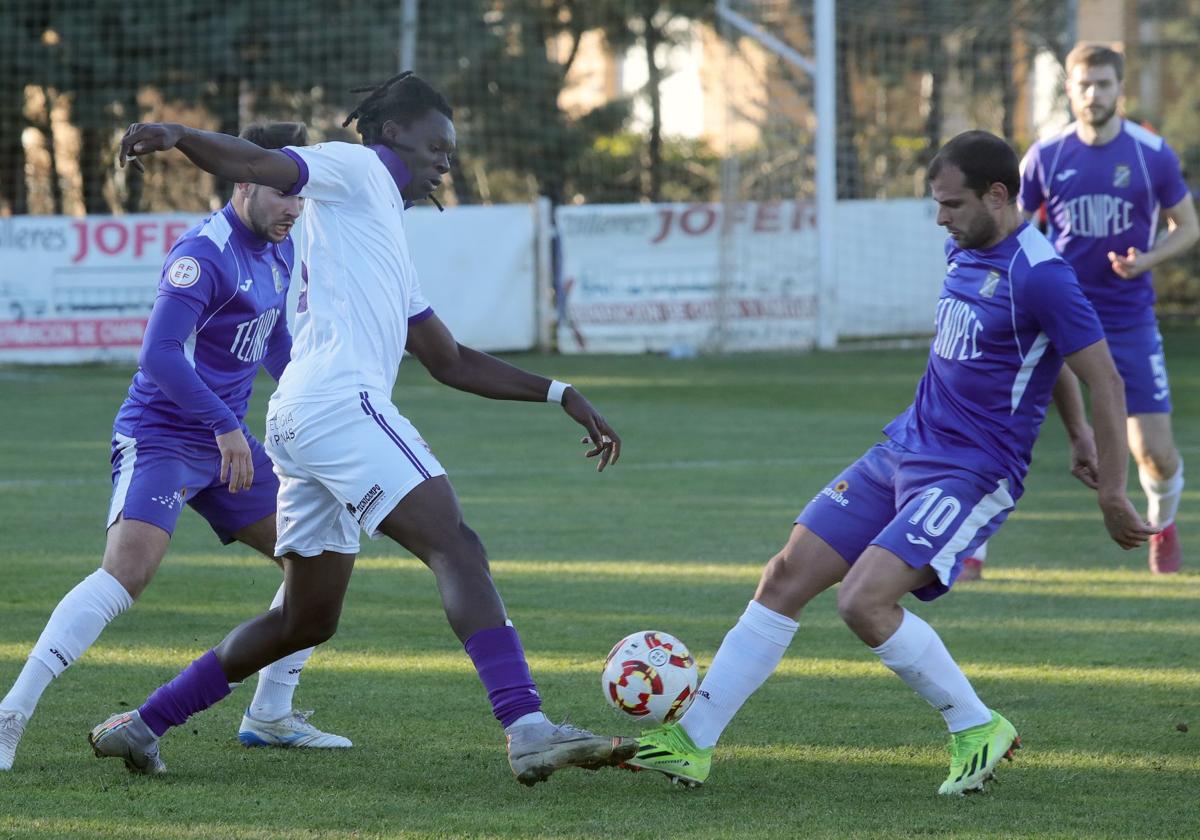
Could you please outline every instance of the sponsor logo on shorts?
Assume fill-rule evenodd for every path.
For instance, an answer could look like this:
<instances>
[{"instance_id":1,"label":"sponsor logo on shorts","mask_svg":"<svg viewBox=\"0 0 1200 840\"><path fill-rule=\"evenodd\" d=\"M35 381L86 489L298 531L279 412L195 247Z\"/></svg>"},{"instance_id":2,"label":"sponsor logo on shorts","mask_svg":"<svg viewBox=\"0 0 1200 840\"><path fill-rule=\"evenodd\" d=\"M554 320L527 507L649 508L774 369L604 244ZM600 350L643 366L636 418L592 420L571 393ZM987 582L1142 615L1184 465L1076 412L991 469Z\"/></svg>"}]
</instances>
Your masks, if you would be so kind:
<instances>
[{"instance_id":1,"label":"sponsor logo on shorts","mask_svg":"<svg viewBox=\"0 0 1200 840\"><path fill-rule=\"evenodd\" d=\"M290 441L295 439L294 419L291 410L276 415L272 415L267 418L268 428L268 441L277 445L285 441Z\"/></svg>"},{"instance_id":2,"label":"sponsor logo on shorts","mask_svg":"<svg viewBox=\"0 0 1200 840\"><path fill-rule=\"evenodd\" d=\"M169 509L182 508L186 494L186 488L183 488L169 495L152 496L151 500Z\"/></svg>"},{"instance_id":3,"label":"sponsor logo on shorts","mask_svg":"<svg viewBox=\"0 0 1200 840\"><path fill-rule=\"evenodd\" d=\"M357 506L349 502L346 505L347 509L356 519L361 525L370 512L383 498L384 494L379 484L374 484L361 499Z\"/></svg>"},{"instance_id":4,"label":"sponsor logo on shorts","mask_svg":"<svg viewBox=\"0 0 1200 840\"><path fill-rule=\"evenodd\" d=\"M1170 395L1170 391L1165 363L1165 355L1161 353L1156 353L1149 356L1150 365L1154 381L1155 386L1158 390L1153 396L1154 401L1163 401Z\"/></svg>"},{"instance_id":5,"label":"sponsor logo on shorts","mask_svg":"<svg viewBox=\"0 0 1200 840\"><path fill-rule=\"evenodd\" d=\"M199 264L194 258L185 256L175 260L167 270L167 276L170 283L178 288L186 288L192 286L201 278L201 268Z\"/></svg>"},{"instance_id":6,"label":"sponsor logo on shorts","mask_svg":"<svg viewBox=\"0 0 1200 840\"><path fill-rule=\"evenodd\" d=\"M828 498L835 503L844 508L849 506L850 502L847 496L849 485L848 481L844 480L840 480L833 486L824 488L818 495L817 499L823 496Z\"/></svg>"},{"instance_id":7,"label":"sponsor logo on shorts","mask_svg":"<svg viewBox=\"0 0 1200 840\"><path fill-rule=\"evenodd\" d=\"M920 536L915 536L911 533L906 533L906 538L911 544L923 546L932 549L933 545L927 538Z\"/></svg>"}]
</instances>

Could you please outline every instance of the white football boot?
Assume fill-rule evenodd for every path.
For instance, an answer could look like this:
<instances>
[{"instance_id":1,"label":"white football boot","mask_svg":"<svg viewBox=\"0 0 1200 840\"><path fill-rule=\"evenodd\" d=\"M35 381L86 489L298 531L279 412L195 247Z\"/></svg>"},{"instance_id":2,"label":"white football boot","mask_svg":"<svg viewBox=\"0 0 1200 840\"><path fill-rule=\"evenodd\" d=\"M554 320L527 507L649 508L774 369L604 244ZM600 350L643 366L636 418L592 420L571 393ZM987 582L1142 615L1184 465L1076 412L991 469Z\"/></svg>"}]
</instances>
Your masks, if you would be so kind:
<instances>
[{"instance_id":1,"label":"white football boot","mask_svg":"<svg viewBox=\"0 0 1200 840\"><path fill-rule=\"evenodd\" d=\"M274 721L265 721L253 718L248 708L242 719L237 739L247 747L266 746L293 748L348 748L354 746L349 739L339 735L323 732L307 721L314 712L293 710L291 714Z\"/></svg>"}]
</instances>

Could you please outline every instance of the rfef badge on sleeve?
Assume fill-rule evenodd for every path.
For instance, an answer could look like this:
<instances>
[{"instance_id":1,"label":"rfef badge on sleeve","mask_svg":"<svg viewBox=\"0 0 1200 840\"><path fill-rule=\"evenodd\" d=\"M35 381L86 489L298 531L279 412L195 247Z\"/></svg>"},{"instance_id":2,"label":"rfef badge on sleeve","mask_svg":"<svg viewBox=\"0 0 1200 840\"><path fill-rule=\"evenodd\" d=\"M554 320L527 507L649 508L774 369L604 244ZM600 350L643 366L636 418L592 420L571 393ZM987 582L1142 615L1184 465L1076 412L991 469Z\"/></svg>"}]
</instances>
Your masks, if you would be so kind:
<instances>
[{"instance_id":1,"label":"rfef badge on sleeve","mask_svg":"<svg viewBox=\"0 0 1200 840\"><path fill-rule=\"evenodd\" d=\"M167 272L169 282L176 287L185 288L192 286L198 281L201 275L201 269L198 263L194 258L185 256L179 258L172 263Z\"/></svg>"}]
</instances>

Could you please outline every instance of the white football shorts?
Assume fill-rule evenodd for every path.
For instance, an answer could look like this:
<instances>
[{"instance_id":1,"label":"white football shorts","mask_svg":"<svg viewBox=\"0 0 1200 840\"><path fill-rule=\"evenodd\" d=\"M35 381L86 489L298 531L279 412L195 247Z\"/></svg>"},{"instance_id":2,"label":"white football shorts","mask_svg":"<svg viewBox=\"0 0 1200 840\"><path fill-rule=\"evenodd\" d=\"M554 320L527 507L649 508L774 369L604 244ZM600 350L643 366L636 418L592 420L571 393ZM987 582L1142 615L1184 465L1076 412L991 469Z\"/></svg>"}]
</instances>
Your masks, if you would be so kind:
<instances>
[{"instance_id":1,"label":"white football shorts","mask_svg":"<svg viewBox=\"0 0 1200 840\"><path fill-rule=\"evenodd\" d=\"M405 496L425 480L446 473L416 429L385 396L364 391L353 399L307 403L270 404L264 443L280 482L278 497L276 557L289 552L307 557L327 551L350 554L359 552L359 528L373 538L379 537L378 525Z\"/></svg>"}]
</instances>

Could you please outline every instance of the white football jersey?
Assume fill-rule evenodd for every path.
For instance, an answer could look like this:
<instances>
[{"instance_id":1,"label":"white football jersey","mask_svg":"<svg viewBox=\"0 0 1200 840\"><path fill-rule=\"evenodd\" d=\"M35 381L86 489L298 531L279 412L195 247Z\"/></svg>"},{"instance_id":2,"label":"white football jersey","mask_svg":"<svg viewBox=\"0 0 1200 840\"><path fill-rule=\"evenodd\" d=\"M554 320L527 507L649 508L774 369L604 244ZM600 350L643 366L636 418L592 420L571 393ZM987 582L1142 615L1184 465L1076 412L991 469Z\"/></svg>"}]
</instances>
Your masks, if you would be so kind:
<instances>
[{"instance_id":1,"label":"white football jersey","mask_svg":"<svg viewBox=\"0 0 1200 840\"><path fill-rule=\"evenodd\" d=\"M305 147L290 147L282 150L297 163L301 174L291 192L305 198L298 258L301 284L294 329L292 356L272 399L273 404L307 402L355 395L365 390L390 396L405 349L409 325L433 315L431 307L423 295L409 251L403 219L404 202L399 189L410 177L399 157L385 147L366 147L340 141Z\"/></svg>"}]
</instances>

